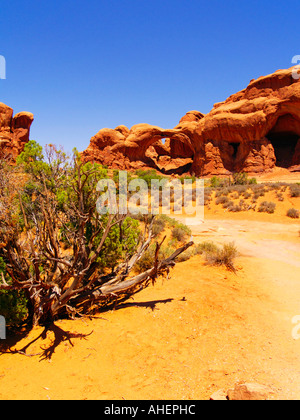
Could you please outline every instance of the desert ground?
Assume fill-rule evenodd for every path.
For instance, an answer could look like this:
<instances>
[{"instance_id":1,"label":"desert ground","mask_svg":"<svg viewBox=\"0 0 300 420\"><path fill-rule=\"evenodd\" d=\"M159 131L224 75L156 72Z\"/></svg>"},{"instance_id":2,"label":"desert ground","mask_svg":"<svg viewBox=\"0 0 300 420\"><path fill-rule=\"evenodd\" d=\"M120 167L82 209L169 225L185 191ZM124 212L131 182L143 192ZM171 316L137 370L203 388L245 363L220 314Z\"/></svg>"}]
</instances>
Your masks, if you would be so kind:
<instances>
[{"instance_id":1,"label":"desert ground","mask_svg":"<svg viewBox=\"0 0 300 420\"><path fill-rule=\"evenodd\" d=\"M0 354L0 399L158 399L209 399L212 393L222 388L228 389L238 382L255 382L272 387L277 399L300 399L300 341L292 337L293 317L300 314L300 219L290 219L285 215L289 207L300 209L300 198L292 198L286 195L284 201L278 203L274 214L259 213L252 211L232 213L212 203L206 211L204 223L197 224L190 220L184 219L191 227L195 243L211 240L219 244L234 241L240 254L235 263L236 273L229 271L224 267L208 266L200 255L178 264L171 272L169 278L160 278L156 284L143 290L132 299L107 312L100 313L91 318L57 321L55 329L46 333L40 326L18 337L10 336L7 341L17 352ZM269 192L263 199L274 200L274 192Z\"/></svg>"}]
</instances>

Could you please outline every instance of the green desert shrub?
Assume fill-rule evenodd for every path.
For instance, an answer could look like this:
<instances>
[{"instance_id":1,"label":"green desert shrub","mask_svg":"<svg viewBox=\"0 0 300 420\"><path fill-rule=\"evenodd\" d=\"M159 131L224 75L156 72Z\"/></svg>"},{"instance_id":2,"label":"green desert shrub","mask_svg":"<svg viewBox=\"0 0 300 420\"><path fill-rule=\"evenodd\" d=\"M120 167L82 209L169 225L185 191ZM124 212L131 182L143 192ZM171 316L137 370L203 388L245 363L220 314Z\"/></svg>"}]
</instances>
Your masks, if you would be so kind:
<instances>
[{"instance_id":1,"label":"green desert shrub","mask_svg":"<svg viewBox=\"0 0 300 420\"><path fill-rule=\"evenodd\" d=\"M176 228L179 228L186 233L187 237L191 235L191 229L186 225L180 222L173 218L163 214L160 215L155 217L157 218L164 222L165 222L165 226L170 228L172 231ZM173 238L174 239L176 235L176 230L175 232L175 236L173 235L172 234Z\"/></svg>"},{"instance_id":2,"label":"green desert shrub","mask_svg":"<svg viewBox=\"0 0 300 420\"><path fill-rule=\"evenodd\" d=\"M148 249L136 263L135 266L135 270L140 273L141 273L149 269L153 266L153 261L155 254L155 246L153 245L148 248Z\"/></svg>"},{"instance_id":3,"label":"green desert shrub","mask_svg":"<svg viewBox=\"0 0 300 420\"><path fill-rule=\"evenodd\" d=\"M156 245L152 244L144 253L141 258L137 261L134 267L135 271L139 273L141 273L153 267L156 249ZM170 247L166 246L161 248L158 255L159 260L162 260L167 258L172 255L173 251L174 253L175 248Z\"/></svg>"},{"instance_id":4,"label":"green desert shrub","mask_svg":"<svg viewBox=\"0 0 300 420\"><path fill-rule=\"evenodd\" d=\"M7 326L10 327L18 326L20 324L26 319L28 311L27 310L27 301L24 292L20 291L10 290L8 291L4 290L0 290L0 315L4 316ZM10 285L11 281L6 271L6 265L2 257L0 257L0 275L4 274L3 275L7 283Z\"/></svg>"},{"instance_id":5,"label":"green desert shrub","mask_svg":"<svg viewBox=\"0 0 300 420\"><path fill-rule=\"evenodd\" d=\"M223 185L223 180L220 178L216 176L213 176L210 180L210 186L211 188L215 188L219 187Z\"/></svg>"},{"instance_id":6,"label":"green desert shrub","mask_svg":"<svg viewBox=\"0 0 300 420\"><path fill-rule=\"evenodd\" d=\"M164 180L164 182L168 182L168 179L157 173L154 169L152 170L144 170L140 169L135 172L135 175L140 179L141 179L145 180L149 188L151 187L151 181L154 180L160 180L158 181Z\"/></svg>"},{"instance_id":7,"label":"green desert shrub","mask_svg":"<svg viewBox=\"0 0 300 420\"><path fill-rule=\"evenodd\" d=\"M231 183L234 185L253 185L257 184L257 182L256 178L248 178L248 174L243 172L238 172L240 173L236 173L232 174L232 178Z\"/></svg>"},{"instance_id":8,"label":"green desert shrub","mask_svg":"<svg viewBox=\"0 0 300 420\"><path fill-rule=\"evenodd\" d=\"M139 229L138 222L130 217L127 217L122 224L117 224L111 228L109 233L104 243L103 248L97 259L98 267L101 267L103 269L109 269L113 271L117 264L127 255L133 254L136 248L136 244L138 243L139 236L141 233ZM95 239L96 246L100 241L102 236L102 231ZM103 217L104 222L106 218L107 217Z\"/></svg>"},{"instance_id":9,"label":"green desert shrub","mask_svg":"<svg viewBox=\"0 0 300 420\"><path fill-rule=\"evenodd\" d=\"M248 181L248 176L247 174L242 172L243 173L234 173L232 176L232 180L234 185L247 185Z\"/></svg>"},{"instance_id":10,"label":"green desert shrub","mask_svg":"<svg viewBox=\"0 0 300 420\"><path fill-rule=\"evenodd\" d=\"M242 206L235 204L228 206L227 208L229 212L239 212L243 210Z\"/></svg>"},{"instance_id":11,"label":"green desert shrub","mask_svg":"<svg viewBox=\"0 0 300 420\"><path fill-rule=\"evenodd\" d=\"M183 184L184 184L185 180L190 181L194 182L193 183L195 182L197 178L194 175L190 176L186 175L188 176L183 176L179 177L180 182Z\"/></svg>"},{"instance_id":12,"label":"green desert shrub","mask_svg":"<svg viewBox=\"0 0 300 420\"><path fill-rule=\"evenodd\" d=\"M155 237L156 236L163 232L166 226L166 220L163 218L159 216L157 216L154 220L152 231Z\"/></svg>"},{"instance_id":13,"label":"green desert shrub","mask_svg":"<svg viewBox=\"0 0 300 420\"><path fill-rule=\"evenodd\" d=\"M248 181L248 185L256 185L257 183L257 179L254 177L250 178Z\"/></svg>"},{"instance_id":14,"label":"green desert shrub","mask_svg":"<svg viewBox=\"0 0 300 420\"><path fill-rule=\"evenodd\" d=\"M142 273L152 268L153 266L155 255L156 249L156 245L154 244L153 243L136 263L134 267L135 271L139 273ZM160 249L158 256L159 260L163 260L167 258L172 255L175 250L175 246L173 249L173 247L165 246ZM187 258L187 255L182 257L178 256L176 260L179 262L184 261L186 261L191 255ZM188 249L186 252L189 251Z\"/></svg>"},{"instance_id":15,"label":"green desert shrub","mask_svg":"<svg viewBox=\"0 0 300 420\"><path fill-rule=\"evenodd\" d=\"M178 242L182 242L186 241L191 234L191 231L189 227L166 215L160 215L155 218L153 226L153 233L158 234L167 228L171 228L171 238L167 245L161 247L158 255L159 259L164 259L169 257L177 248ZM152 244L142 256L136 263L134 267L136 271L140 273L149 269L153 267L153 263L155 255L156 245ZM177 257L176 261L180 262L185 261L195 254L192 248L190 248L183 253Z\"/></svg>"},{"instance_id":16,"label":"green desert shrub","mask_svg":"<svg viewBox=\"0 0 300 420\"><path fill-rule=\"evenodd\" d=\"M171 234L172 234L172 238L176 239L177 241L181 242L185 241L188 237L188 231L184 225L178 225L173 228Z\"/></svg>"},{"instance_id":17,"label":"green desert shrub","mask_svg":"<svg viewBox=\"0 0 300 420\"><path fill-rule=\"evenodd\" d=\"M223 244L222 248L217 247L214 249L205 252L204 255L207 263L211 265L215 265L220 266L225 265L229 270L234 271L235 271L234 263L234 259L238 256L238 251L234 243L232 241L231 243L227 243Z\"/></svg>"},{"instance_id":18,"label":"green desert shrub","mask_svg":"<svg viewBox=\"0 0 300 420\"><path fill-rule=\"evenodd\" d=\"M205 241L197 245L196 246L194 251L195 255L201 255L205 253L213 252L217 252L218 248L218 246L214 243L211 241Z\"/></svg>"}]
</instances>

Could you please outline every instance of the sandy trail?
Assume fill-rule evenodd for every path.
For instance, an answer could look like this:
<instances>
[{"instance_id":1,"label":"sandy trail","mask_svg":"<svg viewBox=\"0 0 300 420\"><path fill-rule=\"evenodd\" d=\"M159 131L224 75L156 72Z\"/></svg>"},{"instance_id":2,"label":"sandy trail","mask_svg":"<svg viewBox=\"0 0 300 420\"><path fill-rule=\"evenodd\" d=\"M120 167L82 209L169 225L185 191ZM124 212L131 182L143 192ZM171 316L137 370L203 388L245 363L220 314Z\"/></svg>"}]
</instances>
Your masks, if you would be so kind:
<instances>
[{"instance_id":1,"label":"sandy trail","mask_svg":"<svg viewBox=\"0 0 300 420\"><path fill-rule=\"evenodd\" d=\"M198 225L192 220L181 218L191 228L195 242L200 242L204 240L211 240L217 243L222 243L231 241L235 242L240 253L245 256L259 257L284 262L299 268L300 264L299 254L300 248L299 241L297 237L300 229L300 223L288 224L248 220L237 220L205 219L204 223Z\"/></svg>"},{"instance_id":2,"label":"sandy trail","mask_svg":"<svg viewBox=\"0 0 300 420\"><path fill-rule=\"evenodd\" d=\"M64 321L57 322L58 329L56 339L62 338L61 330L82 333L94 332L84 339L64 340L55 348L51 360L43 359L43 353L29 358L19 354L4 354L0 356L0 398L76 399L208 399L213 392L224 387L230 388L236 381L255 381L272 387L280 398L300 399L300 341L292 338L292 318L300 313L300 259L299 224L270 223L261 221L207 219L201 226L192 225L193 235L196 243L207 239L219 242L235 241L241 253L237 261L238 270L236 275L223 268L206 266L200 256L175 266L169 280L159 280L155 287L149 287L136 295L135 299L121 305L114 311L110 311L90 320ZM44 339L40 338L26 349L27 353L40 353L54 344L54 333L48 333ZM16 344L17 350L22 348L40 335L43 329L37 328Z\"/></svg>"}]
</instances>

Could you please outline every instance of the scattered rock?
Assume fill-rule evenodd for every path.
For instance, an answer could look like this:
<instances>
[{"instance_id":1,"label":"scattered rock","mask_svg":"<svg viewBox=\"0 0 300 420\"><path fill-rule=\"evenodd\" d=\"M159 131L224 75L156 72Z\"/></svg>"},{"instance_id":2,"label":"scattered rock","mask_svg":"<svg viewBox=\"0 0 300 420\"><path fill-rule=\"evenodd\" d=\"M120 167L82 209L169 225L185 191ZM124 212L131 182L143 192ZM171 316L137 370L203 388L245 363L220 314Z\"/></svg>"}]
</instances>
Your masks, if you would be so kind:
<instances>
[{"instance_id":1,"label":"scattered rock","mask_svg":"<svg viewBox=\"0 0 300 420\"><path fill-rule=\"evenodd\" d=\"M227 395L227 391L225 389L221 389L215 392L211 395L210 400L215 401L226 401L228 400Z\"/></svg>"}]
</instances>

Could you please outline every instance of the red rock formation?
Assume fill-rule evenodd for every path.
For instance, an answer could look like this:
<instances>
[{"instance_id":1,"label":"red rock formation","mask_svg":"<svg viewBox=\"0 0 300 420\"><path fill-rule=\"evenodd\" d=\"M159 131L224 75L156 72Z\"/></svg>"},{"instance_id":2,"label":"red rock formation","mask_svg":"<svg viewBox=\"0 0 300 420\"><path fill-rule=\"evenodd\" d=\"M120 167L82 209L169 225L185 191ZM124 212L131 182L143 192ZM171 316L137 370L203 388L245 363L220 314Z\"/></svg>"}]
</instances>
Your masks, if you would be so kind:
<instances>
[{"instance_id":1,"label":"red rock formation","mask_svg":"<svg viewBox=\"0 0 300 420\"><path fill-rule=\"evenodd\" d=\"M128 168L140 166L151 166L168 173L190 171L199 176L228 174L234 171L241 171L256 173L273 170L275 165L296 170L300 167L300 80L292 78L292 69L280 70L270 75L251 81L247 88L231 96L224 102L216 104L210 113L205 115L197 111L191 111L181 118L180 123L173 129L166 130L146 124L135 125L130 130L122 125L114 130L104 129L91 139L90 145L82 154L85 159L106 162L110 159L113 166ZM161 139L167 139L164 145Z\"/></svg>"},{"instance_id":2,"label":"red rock formation","mask_svg":"<svg viewBox=\"0 0 300 420\"><path fill-rule=\"evenodd\" d=\"M280 70L272 74L250 82L249 86L244 90L230 97L224 102L215 105L212 111L203 118L199 123L196 131L202 142L206 143L212 140L219 143L220 154L226 153L228 142L233 148L230 165L224 160L223 168L219 168L220 173L224 170L243 170L249 172L261 172L272 169L276 165L286 167L300 164L295 152L296 145L300 134L300 81L292 78L292 69ZM193 171L205 175L211 173L211 168L204 163L204 167L195 167ZM196 152L201 153L200 149L196 148Z\"/></svg>"},{"instance_id":3,"label":"red rock formation","mask_svg":"<svg viewBox=\"0 0 300 420\"><path fill-rule=\"evenodd\" d=\"M205 115L198 111L188 111L185 116L182 117L179 123L188 122L197 122L201 120Z\"/></svg>"},{"instance_id":4,"label":"red rock formation","mask_svg":"<svg viewBox=\"0 0 300 420\"><path fill-rule=\"evenodd\" d=\"M23 151L25 144L29 141L29 137L30 127L33 121L33 114L27 112L23 112L16 114L13 118L13 110L9 107L2 103L0 103L0 156L9 157L14 159Z\"/></svg>"},{"instance_id":5,"label":"red rock formation","mask_svg":"<svg viewBox=\"0 0 300 420\"><path fill-rule=\"evenodd\" d=\"M145 124L138 124L129 129L123 126L114 129L109 129L105 128L101 130L92 138L88 147L82 154L83 160L92 160L110 166L110 160L113 167L128 169L138 168L143 166L158 167L159 156L167 156L171 153L169 144L163 144L162 139L178 136L178 142L186 143L187 149L192 147L189 137L182 135L181 130L171 129L165 130L158 127ZM163 170L162 161L161 162L160 169Z\"/></svg>"}]
</instances>

